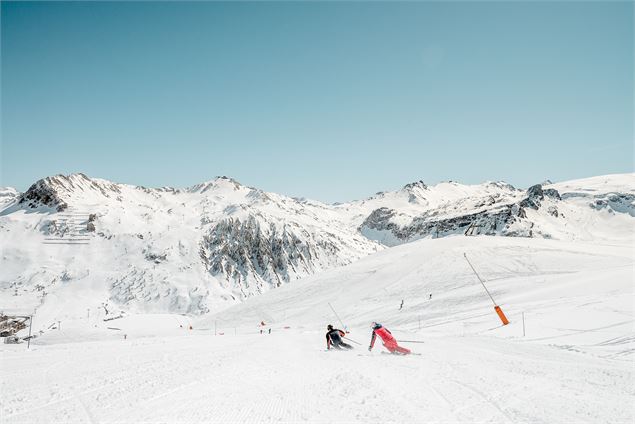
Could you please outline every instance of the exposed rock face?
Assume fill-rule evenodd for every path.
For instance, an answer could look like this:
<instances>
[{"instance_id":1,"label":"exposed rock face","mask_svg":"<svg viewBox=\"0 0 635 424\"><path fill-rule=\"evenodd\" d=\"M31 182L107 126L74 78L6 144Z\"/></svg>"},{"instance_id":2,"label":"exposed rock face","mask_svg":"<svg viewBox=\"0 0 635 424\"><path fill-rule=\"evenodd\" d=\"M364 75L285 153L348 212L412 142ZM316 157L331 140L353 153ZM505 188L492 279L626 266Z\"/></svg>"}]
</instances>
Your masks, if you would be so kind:
<instances>
[{"instance_id":1,"label":"exposed rock face","mask_svg":"<svg viewBox=\"0 0 635 424\"><path fill-rule=\"evenodd\" d=\"M525 192L525 197L516 202L510 202L508 198L497 194L471 200L470 207L475 211L469 212L465 201L455 205L429 210L414 218L407 224L398 225L395 221L397 211L386 208L381 208L372 212L359 228L360 232L366 236L378 240L387 245L395 245L425 237L431 237L436 238L454 234L477 235L493 235L527 237L534 236L533 223L527 220L527 209L538 211L547 198L553 201L561 200L560 195L556 189L549 189L543 190L540 184L531 187ZM560 216L556 206L550 204L545 212L554 217ZM505 183L490 183L490 185L511 191L516 190L511 186ZM549 237L545 234L540 235L544 237Z\"/></svg>"},{"instance_id":2,"label":"exposed rock face","mask_svg":"<svg viewBox=\"0 0 635 424\"><path fill-rule=\"evenodd\" d=\"M405 190L411 190L416 188L421 189L426 189L429 187L421 180L407 184L402 188Z\"/></svg>"},{"instance_id":3,"label":"exposed rock face","mask_svg":"<svg viewBox=\"0 0 635 424\"><path fill-rule=\"evenodd\" d=\"M166 260L167 260L167 253L158 253L147 251L146 250L145 256L146 260L153 262L157 264L158 264Z\"/></svg>"},{"instance_id":4,"label":"exposed rock face","mask_svg":"<svg viewBox=\"0 0 635 424\"><path fill-rule=\"evenodd\" d=\"M393 236L401 243L428 236L436 238L454 234L479 235L518 235L518 232L509 230L510 225L525 217L524 209L518 205L510 204L498 208L494 210L489 210L447 218L443 218L427 213L413 219L410 224L400 227L389 221L392 215L378 210L372 213L374 219L367 219L361 228L371 228L378 230L390 231Z\"/></svg>"},{"instance_id":5,"label":"exposed rock face","mask_svg":"<svg viewBox=\"0 0 635 424\"><path fill-rule=\"evenodd\" d=\"M88 220L86 226L86 231L90 232L94 232L96 231L95 222L97 218L97 215L95 214L89 214Z\"/></svg>"},{"instance_id":6,"label":"exposed rock face","mask_svg":"<svg viewBox=\"0 0 635 424\"><path fill-rule=\"evenodd\" d=\"M544 189L543 192L544 196L557 200L562 200L562 199L558 191L554 189Z\"/></svg>"},{"instance_id":7,"label":"exposed rock face","mask_svg":"<svg viewBox=\"0 0 635 424\"><path fill-rule=\"evenodd\" d=\"M228 219L220 222L203 238L200 248L200 255L210 273L215 276L239 287L242 295L246 296L266 290L268 285L279 286L284 283L313 273L317 270L336 265L343 265L350 262L349 258L338 256L339 246L327 238L320 238L300 228L294 228L285 224L278 225L271 223L261 226L261 221L250 215L246 220Z\"/></svg>"},{"instance_id":8,"label":"exposed rock face","mask_svg":"<svg viewBox=\"0 0 635 424\"><path fill-rule=\"evenodd\" d=\"M626 193L610 193L606 195L596 195L594 201L590 205L593 209L600 210L607 210L611 212L625 213L635 217L635 195Z\"/></svg>"},{"instance_id":9,"label":"exposed rock face","mask_svg":"<svg viewBox=\"0 0 635 424\"><path fill-rule=\"evenodd\" d=\"M424 199L425 194L428 190L428 187L422 180L407 184L403 187L402 191L408 194L408 202L412 204L419 204L426 203Z\"/></svg>"},{"instance_id":10,"label":"exposed rock face","mask_svg":"<svg viewBox=\"0 0 635 424\"><path fill-rule=\"evenodd\" d=\"M527 198L520 202L520 206L530 208L537 210L540 206L541 202L544 198L544 193L540 184L532 186L527 190Z\"/></svg>"},{"instance_id":11,"label":"exposed rock face","mask_svg":"<svg viewBox=\"0 0 635 424\"><path fill-rule=\"evenodd\" d=\"M604 237L603 222L622 223L635 216L634 176L607 189L599 178L590 185L569 186L560 183L548 189L536 184L524 192L500 181L468 186L449 182L428 186L420 181L361 200L334 205L303 199L296 199L244 186L231 178L222 177L185 189L163 188L155 189L121 184L74 174L46 178L34 183L25 194L7 190L10 206L0 210L0 235L11 241L12 254L0 256L1 281L44 284L48 292L60 281L72 283L83 278L95 286L107 281L111 301L133 309L187 313L202 313L226 301L233 302L335 266L344 265L384 248L426 237L436 238L452 235L488 235L555 238ZM96 247L97 254L88 259L80 247L61 259L59 264L96 267L93 259L99 257L100 274L83 277L81 273L63 273L54 267L48 269L8 266L21 257L38 264L43 238L70 238L78 235ZM596 228L587 228L588 220L578 218L593 213L589 208L597 210ZM42 208L31 213L14 213L32 208Z\"/></svg>"},{"instance_id":12,"label":"exposed rock face","mask_svg":"<svg viewBox=\"0 0 635 424\"><path fill-rule=\"evenodd\" d=\"M69 228L64 221L58 223L58 220L49 220L43 222L40 228L40 230L44 235L48 236L52 236L65 237L63 236L71 230Z\"/></svg>"},{"instance_id":13,"label":"exposed rock face","mask_svg":"<svg viewBox=\"0 0 635 424\"><path fill-rule=\"evenodd\" d=\"M512 205L508 205L494 211L490 210L451 218L432 220L425 216L416 217L411 224L401 229L398 234L400 239L407 240L413 238L413 236L422 236L431 235L439 237L451 234L464 233L470 228L468 235L495 235L501 233L504 235L505 227L514 222L514 218L518 216L518 212L514 215Z\"/></svg>"},{"instance_id":14,"label":"exposed rock face","mask_svg":"<svg viewBox=\"0 0 635 424\"><path fill-rule=\"evenodd\" d=\"M46 179L38 181L32 185L30 187L27 191L21 195L19 203L24 204L30 208L37 208L41 206L45 206L56 209L59 212L63 211L68 208L68 204L59 197L58 193L54 187L50 185Z\"/></svg>"},{"instance_id":15,"label":"exposed rock face","mask_svg":"<svg viewBox=\"0 0 635 424\"><path fill-rule=\"evenodd\" d=\"M24 193L20 197L19 203L31 208L36 208L43 206L54 208L59 212L66 210L70 199L87 195L92 193L108 198L120 194L120 185L103 180L93 180L82 173L67 175L57 175L39 180L35 183Z\"/></svg>"},{"instance_id":16,"label":"exposed rock face","mask_svg":"<svg viewBox=\"0 0 635 424\"><path fill-rule=\"evenodd\" d=\"M387 208L383 207L375 210L366 218L360 227L360 232L362 228L367 228L380 231L387 230L395 232L399 232L399 227L390 220L395 216L396 212L392 209Z\"/></svg>"}]
</instances>

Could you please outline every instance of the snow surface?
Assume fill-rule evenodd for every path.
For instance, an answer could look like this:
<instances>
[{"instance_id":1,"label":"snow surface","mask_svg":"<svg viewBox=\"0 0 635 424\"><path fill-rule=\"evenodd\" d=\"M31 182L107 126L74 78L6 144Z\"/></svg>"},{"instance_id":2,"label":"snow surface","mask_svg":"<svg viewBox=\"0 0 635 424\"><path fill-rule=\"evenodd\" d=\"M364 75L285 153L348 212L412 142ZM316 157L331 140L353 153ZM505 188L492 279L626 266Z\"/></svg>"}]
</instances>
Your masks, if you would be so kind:
<instances>
[{"instance_id":1,"label":"snow surface","mask_svg":"<svg viewBox=\"0 0 635 424\"><path fill-rule=\"evenodd\" d=\"M10 201L0 208L0 311L17 314L37 314L37 330L46 330L61 319L72 319L91 314L149 313L156 314L175 313L197 315L220 311L248 298L308 276L345 265L391 246L420 238L436 237L417 232L417 226L409 223L459 218L521 202L527 193L500 181L468 186L451 181L429 186L421 182L411 183L396 191L380 193L368 199L335 205L296 199L244 186L230 178L222 177L184 189L166 187L155 189L116 183L79 174L49 177L34 184L68 207L61 211L50 205L19 203L16 190L4 189ZM506 233L563 240L625 244L635 238L635 173L595 177L544 186L559 190L562 201L545 196L539 209L525 208L526 218L518 218ZM392 231L359 227L375 210L387 208L396 212L386 223L410 229L405 239L398 239ZM69 239L84 239L86 244L63 244ZM461 235L465 228L458 226L453 231Z\"/></svg>"},{"instance_id":2,"label":"snow surface","mask_svg":"<svg viewBox=\"0 0 635 424\"><path fill-rule=\"evenodd\" d=\"M170 312L199 314L229 306L244 298L275 287L273 274L266 282L258 272L266 274L267 270L245 266L237 271L237 282L227 255L217 255L224 272L213 273L202 261L202 253L214 259L205 237L213 235L219 223L251 223L242 233L219 234L227 239L217 249L225 251L256 241L268 247L269 238L275 229L285 241L293 247L295 238L313 254L310 261L299 253L296 266L281 252L281 264L288 270L277 277L292 280L336 266L343 265L381 249L379 245L331 218L325 206L316 202L309 206L290 198L244 186L224 176L183 190L169 188L153 189L113 183L79 174L50 177L37 183L53 190L68 207L63 212L41 205L32 210L16 203L0 212L0 242L2 249L0 260L0 303L6 312L29 314L37 307L38 314L55 320L59 310L68 315L76 311L62 299L73 299L83 314L86 308L99 309L104 302L134 312L157 313ZM70 214L80 221L75 226L88 245L64 245L69 225L64 221ZM90 214L94 214L95 232L86 230ZM254 251L243 254L250 259ZM23 299L12 299L16 293ZM256 238L252 231L263 235Z\"/></svg>"},{"instance_id":3,"label":"snow surface","mask_svg":"<svg viewBox=\"0 0 635 424\"><path fill-rule=\"evenodd\" d=\"M10 205L15 202L19 195L18 191L11 187L0 187L0 210Z\"/></svg>"},{"instance_id":4,"label":"snow surface","mask_svg":"<svg viewBox=\"0 0 635 424\"><path fill-rule=\"evenodd\" d=\"M176 315L135 315L104 322L101 315L64 318L60 328L42 333L27 350L25 345L0 345L2 369L0 417L3 423L262 422L299 422L414 423L433 422L632 423L635 417L632 401L635 397L634 264L633 239L589 242L479 236L422 240L385 250L343 267L336 268L259 295L224 311L199 317ZM383 355L379 344L369 354L370 321L380 321L400 339L425 343L401 343L421 355L404 356ZM325 351L324 333L327 323L342 326L329 307L333 306L357 343L351 352ZM465 252L512 323L502 327L489 298L463 258Z\"/></svg>"}]
</instances>

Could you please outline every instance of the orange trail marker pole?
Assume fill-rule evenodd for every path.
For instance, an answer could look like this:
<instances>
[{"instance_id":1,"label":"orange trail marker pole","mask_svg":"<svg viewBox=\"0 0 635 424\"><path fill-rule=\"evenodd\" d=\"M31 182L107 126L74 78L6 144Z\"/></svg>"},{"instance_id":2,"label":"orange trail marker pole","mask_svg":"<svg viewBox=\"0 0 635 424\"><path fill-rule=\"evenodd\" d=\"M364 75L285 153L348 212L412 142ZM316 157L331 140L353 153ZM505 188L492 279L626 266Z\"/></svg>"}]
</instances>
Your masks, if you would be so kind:
<instances>
[{"instance_id":1,"label":"orange trail marker pole","mask_svg":"<svg viewBox=\"0 0 635 424\"><path fill-rule=\"evenodd\" d=\"M492 301L494 305L494 309L504 325L510 324L502 310L496 303L493 298L491 294L485 285L483 281L467 257L466 253L464 253L464 257L470 266L476 276L484 288L486 292Z\"/></svg>"},{"instance_id":2,"label":"orange trail marker pole","mask_svg":"<svg viewBox=\"0 0 635 424\"><path fill-rule=\"evenodd\" d=\"M495 306L495 310L501 320L503 324L504 325L510 324L509 323L509 322L502 310L499 306Z\"/></svg>"}]
</instances>

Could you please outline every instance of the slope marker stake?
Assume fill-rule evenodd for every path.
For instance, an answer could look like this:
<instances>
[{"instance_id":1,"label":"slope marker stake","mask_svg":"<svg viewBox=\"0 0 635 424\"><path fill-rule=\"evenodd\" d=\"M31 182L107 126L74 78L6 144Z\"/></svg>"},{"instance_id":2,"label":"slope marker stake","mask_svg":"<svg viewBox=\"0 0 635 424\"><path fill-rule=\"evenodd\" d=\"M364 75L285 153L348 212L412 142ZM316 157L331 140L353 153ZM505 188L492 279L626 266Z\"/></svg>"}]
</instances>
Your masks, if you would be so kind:
<instances>
[{"instance_id":1,"label":"slope marker stake","mask_svg":"<svg viewBox=\"0 0 635 424\"><path fill-rule=\"evenodd\" d=\"M349 331L348 330L345 324L344 324L339 316L333 307L330 302L327 302L329 306L337 318L344 329L345 331Z\"/></svg>"},{"instance_id":2,"label":"slope marker stake","mask_svg":"<svg viewBox=\"0 0 635 424\"><path fill-rule=\"evenodd\" d=\"M509 322L501 308L497 305L493 298L491 294L485 285L483 281L467 257L466 253L464 253L464 257L473 271L477 278L480 282L488 295L494 304L494 308L504 326L510 323Z\"/></svg>"}]
</instances>

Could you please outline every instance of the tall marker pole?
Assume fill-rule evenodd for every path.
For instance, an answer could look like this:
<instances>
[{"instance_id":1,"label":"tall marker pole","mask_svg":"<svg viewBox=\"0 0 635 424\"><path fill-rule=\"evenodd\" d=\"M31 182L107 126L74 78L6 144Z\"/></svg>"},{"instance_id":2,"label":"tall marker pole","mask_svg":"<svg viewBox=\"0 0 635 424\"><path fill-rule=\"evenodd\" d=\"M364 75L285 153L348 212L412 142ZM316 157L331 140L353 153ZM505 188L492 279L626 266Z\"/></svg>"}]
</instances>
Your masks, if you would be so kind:
<instances>
[{"instance_id":1,"label":"tall marker pole","mask_svg":"<svg viewBox=\"0 0 635 424\"><path fill-rule=\"evenodd\" d=\"M525 323L524 312L522 312L522 316L523 332L523 337L525 337Z\"/></svg>"},{"instance_id":2,"label":"tall marker pole","mask_svg":"<svg viewBox=\"0 0 635 424\"><path fill-rule=\"evenodd\" d=\"M486 292L492 301L494 305L494 309L504 325L510 324L502 310L496 303L493 298L491 294L485 285L483 281L467 257L466 253L464 253L464 257L470 266L476 276L484 288Z\"/></svg>"},{"instance_id":3,"label":"tall marker pole","mask_svg":"<svg viewBox=\"0 0 635 424\"><path fill-rule=\"evenodd\" d=\"M346 326L342 321L337 313L333 307L329 302L328 304L331 309L332 310L344 329L346 331L347 331L347 327Z\"/></svg>"},{"instance_id":4,"label":"tall marker pole","mask_svg":"<svg viewBox=\"0 0 635 424\"><path fill-rule=\"evenodd\" d=\"M29 325L29 336L27 345L27 349L31 348L30 347L31 334L32 326L32 319L33 315L31 315L29 320L30 324Z\"/></svg>"}]
</instances>

